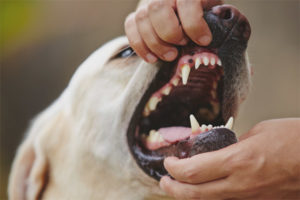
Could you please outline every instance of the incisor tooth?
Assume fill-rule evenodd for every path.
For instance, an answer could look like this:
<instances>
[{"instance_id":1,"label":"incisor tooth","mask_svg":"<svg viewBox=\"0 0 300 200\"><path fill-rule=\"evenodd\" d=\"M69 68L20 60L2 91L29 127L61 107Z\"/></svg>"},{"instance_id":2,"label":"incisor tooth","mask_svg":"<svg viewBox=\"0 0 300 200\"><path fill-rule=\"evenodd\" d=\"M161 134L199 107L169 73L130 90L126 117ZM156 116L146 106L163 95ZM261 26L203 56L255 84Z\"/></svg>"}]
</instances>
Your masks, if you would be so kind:
<instances>
[{"instance_id":1,"label":"incisor tooth","mask_svg":"<svg viewBox=\"0 0 300 200\"><path fill-rule=\"evenodd\" d=\"M159 103L161 99L160 99L157 97L151 97L148 103L149 103L148 106L149 104L149 108L151 111L155 110L158 103L158 101Z\"/></svg>"},{"instance_id":2,"label":"incisor tooth","mask_svg":"<svg viewBox=\"0 0 300 200\"><path fill-rule=\"evenodd\" d=\"M220 66L222 66L222 63L220 59L218 59L217 64Z\"/></svg>"},{"instance_id":3,"label":"incisor tooth","mask_svg":"<svg viewBox=\"0 0 300 200\"><path fill-rule=\"evenodd\" d=\"M182 81L185 86L187 83L190 71L190 66L188 65L184 65L181 70L182 70Z\"/></svg>"},{"instance_id":4,"label":"incisor tooth","mask_svg":"<svg viewBox=\"0 0 300 200\"><path fill-rule=\"evenodd\" d=\"M200 58L196 58L195 63L195 69L198 69L200 67L201 63L201 62Z\"/></svg>"},{"instance_id":5,"label":"incisor tooth","mask_svg":"<svg viewBox=\"0 0 300 200\"><path fill-rule=\"evenodd\" d=\"M210 124L207 126L208 130L210 130L214 127Z\"/></svg>"},{"instance_id":6,"label":"incisor tooth","mask_svg":"<svg viewBox=\"0 0 300 200\"><path fill-rule=\"evenodd\" d=\"M198 122L194 116L195 115L190 115L190 121L192 132L193 133L200 129L200 126Z\"/></svg>"},{"instance_id":7,"label":"incisor tooth","mask_svg":"<svg viewBox=\"0 0 300 200\"><path fill-rule=\"evenodd\" d=\"M233 117L230 117L225 126L225 128L232 130L233 124L233 119L234 121Z\"/></svg>"},{"instance_id":8,"label":"incisor tooth","mask_svg":"<svg viewBox=\"0 0 300 200\"><path fill-rule=\"evenodd\" d=\"M203 60L205 66L208 66L209 64L209 59L206 57L204 57Z\"/></svg>"},{"instance_id":9,"label":"incisor tooth","mask_svg":"<svg viewBox=\"0 0 300 200\"><path fill-rule=\"evenodd\" d=\"M210 64L214 66L216 62L215 58L211 58L210 63Z\"/></svg>"},{"instance_id":10,"label":"incisor tooth","mask_svg":"<svg viewBox=\"0 0 300 200\"><path fill-rule=\"evenodd\" d=\"M205 132L207 127L204 123L201 127L201 132Z\"/></svg>"}]
</instances>

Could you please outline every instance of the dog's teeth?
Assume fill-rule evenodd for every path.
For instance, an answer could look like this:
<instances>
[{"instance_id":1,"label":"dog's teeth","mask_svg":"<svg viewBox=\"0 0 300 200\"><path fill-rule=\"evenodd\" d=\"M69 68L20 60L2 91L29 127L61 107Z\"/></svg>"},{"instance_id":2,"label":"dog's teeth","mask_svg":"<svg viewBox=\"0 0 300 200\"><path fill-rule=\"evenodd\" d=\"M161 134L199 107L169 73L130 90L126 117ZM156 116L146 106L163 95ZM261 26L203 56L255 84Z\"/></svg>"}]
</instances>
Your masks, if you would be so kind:
<instances>
[{"instance_id":1,"label":"dog's teeth","mask_svg":"<svg viewBox=\"0 0 300 200\"><path fill-rule=\"evenodd\" d=\"M164 140L162 136L158 131L152 130L151 130L148 137L147 138L148 141L152 143L155 142L163 142Z\"/></svg>"},{"instance_id":2,"label":"dog's teeth","mask_svg":"<svg viewBox=\"0 0 300 200\"><path fill-rule=\"evenodd\" d=\"M211 104L213 109L213 112L216 116L220 111L220 104L216 102L212 102Z\"/></svg>"},{"instance_id":3,"label":"dog's teeth","mask_svg":"<svg viewBox=\"0 0 300 200\"><path fill-rule=\"evenodd\" d=\"M195 63L195 69L198 69L200 67L201 63L201 62L200 58L196 58Z\"/></svg>"},{"instance_id":4,"label":"dog's teeth","mask_svg":"<svg viewBox=\"0 0 300 200\"><path fill-rule=\"evenodd\" d=\"M211 58L210 63L213 67L214 66L216 62L215 58Z\"/></svg>"},{"instance_id":5,"label":"dog's teeth","mask_svg":"<svg viewBox=\"0 0 300 200\"><path fill-rule=\"evenodd\" d=\"M172 88L172 87L168 85L169 86L167 86L163 89L162 94L167 95L169 95Z\"/></svg>"},{"instance_id":6,"label":"dog's teeth","mask_svg":"<svg viewBox=\"0 0 300 200\"><path fill-rule=\"evenodd\" d=\"M204 57L203 60L205 66L208 66L209 65L209 61L208 57Z\"/></svg>"},{"instance_id":7,"label":"dog's teeth","mask_svg":"<svg viewBox=\"0 0 300 200\"><path fill-rule=\"evenodd\" d=\"M222 63L220 59L218 59L217 64L217 65L222 66Z\"/></svg>"},{"instance_id":8,"label":"dog's teeth","mask_svg":"<svg viewBox=\"0 0 300 200\"><path fill-rule=\"evenodd\" d=\"M184 65L181 70L182 70L182 79L183 85L186 85L187 83L190 72L190 66L188 65Z\"/></svg>"},{"instance_id":9,"label":"dog's teeth","mask_svg":"<svg viewBox=\"0 0 300 200\"><path fill-rule=\"evenodd\" d=\"M200 127L200 126L198 122L194 116L195 115L190 115L190 121L192 132L193 133L194 133L201 128Z\"/></svg>"},{"instance_id":10,"label":"dog's teeth","mask_svg":"<svg viewBox=\"0 0 300 200\"><path fill-rule=\"evenodd\" d=\"M174 86L177 86L179 82L180 79L178 78L173 78L172 81L171 81Z\"/></svg>"},{"instance_id":11,"label":"dog's teeth","mask_svg":"<svg viewBox=\"0 0 300 200\"><path fill-rule=\"evenodd\" d=\"M148 104L150 111L154 111L155 110L157 105L160 101L160 100L162 100L157 97L151 97L149 101L149 104Z\"/></svg>"},{"instance_id":12,"label":"dog's teeth","mask_svg":"<svg viewBox=\"0 0 300 200\"><path fill-rule=\"evenodd\" d=\"M230 117L225 126L225 128L232 130L233 124L233 117Z\"/></svg>"},{"instance_id":13,"label":"dog's teeth","mask_svg":"<svg viewBox=\"0 0 300 200\"><path fill-rule=\"evenodd\" d=\"M144 109L143 114L144 117L146 117L150 115L150 111L148 106L147 105Z\"/></svg>"},{"instance_id":14,"label":"dog's teeth","mask_svg":"<svg viewBox=\"0 0 300 200\"><path fill-rule=\"evenodd\" d=\"M214 90L215 89L216 91L217 87L217 83L218 82L214 81L212 86Z\"/></svg>"},{"instance_id":15,"label":"dog's teeth","mask_svg":"<svg viewBox=\"0 0 300 200\"><path fill-rule=\"evenodd\" d=\"M207 126L208 130L210 130L214 127L210 124Z\"/></svg>"},{"instance_id":16,"label":"dog's teeth","mask_svg":"<svg viewBox=\"0 0 300 200\"><path fill-rule=\"evenodd\" d=\"M216 99L216 91L214 90L212 90L211 93L212 98L215 99Z\"/></svg>"},{"instance_id":17,"label":"dog's teeth","mask_svg":"<svg viewBox=\"0 0 300 200\"><path fill-rule=\"evenodd\" d=\"M202 125L201 126L201 132L205 132L207 128L208 127L204 124Z\"/></svg>"}]
</instances>

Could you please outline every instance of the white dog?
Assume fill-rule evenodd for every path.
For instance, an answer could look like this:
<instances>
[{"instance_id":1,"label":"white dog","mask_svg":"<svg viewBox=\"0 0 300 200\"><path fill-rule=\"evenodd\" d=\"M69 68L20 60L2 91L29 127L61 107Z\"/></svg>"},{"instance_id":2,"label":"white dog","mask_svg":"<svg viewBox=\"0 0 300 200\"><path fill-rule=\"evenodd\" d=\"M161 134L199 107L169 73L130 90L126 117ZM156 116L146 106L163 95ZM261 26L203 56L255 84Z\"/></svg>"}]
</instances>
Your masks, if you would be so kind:
<instances>
[{"instance_id":1,"label":"white dog","mask_svg":"<svg viewBox=\"0 0 300 200\"><path fill-rule=\"evenodd\" d=\"M35 119L26 138L17 152L9 182L9 196L11 200L34 199L144 199L169 199L159 188L157 180L165 171L159 167L162 162L153 164L153 158L162 158L173 153L175 148L179 148L178 141L182 144L192 135L186 136L175 141L166 140L168 134L160 135L158 129L164 127L169 123L173 126L187 126L189 114L194 114L201 124L209 122L216 127L225 123L230 117L236 115L238 104L244 99L249 87L249 70L245 56L245 52L249 35L244 34L247 28L242 33L236 30L236 23L247 23L242 16L235 20L235 26L222 23L221 17L216 15L216 11L211 11L206 14L206 19L212 30L215 39L209 49L219 49L215 53L193 45L188 45L179 60L173 63L160 63L167 66L151 65L146 63L132 52L125 37L118 38L107 43L91 55L79 68L74 75L69 85L58 99ZM199 104L177 102L173 100L191 94L189 101L198 100L198 96L193 97L194 92L188 91L191 84L201 85L197 78L192 84L192 77L201 76L208 70L215 70L211 76L218 77L217 86L213 83L208 87L215 88L216 92L211 94L210 91L202 90L203 95L217 95L218 103L208 100ZM182 119L182 123L165 122L164 113L164 102L168 103L174 111L178 105L191 105L198 108L194 113L183 113L178 118ZM190 61L190 74L179 70L186 61ZM236 15L240 16L237 10L227 6L221 6L217 12L222 12L225 8ZM151 119L152 114L158 116L160 125L150 120L149 124L145 125L147 118ZM157 92L164 94L157 102L153 103L153 98ZM218 128L206 127L201 131L210 133ZM225 32L223 28L231 29L231 33ZM186 83L182 80L191 77ZM213 57L216 63L211 63ZM197 69L191 68L196 65ZM145 131L140 134L139 130ZM191 58L185 59L187 55ZM190 108L185 109L190 112Z\"/></svg>"}]
</instances>

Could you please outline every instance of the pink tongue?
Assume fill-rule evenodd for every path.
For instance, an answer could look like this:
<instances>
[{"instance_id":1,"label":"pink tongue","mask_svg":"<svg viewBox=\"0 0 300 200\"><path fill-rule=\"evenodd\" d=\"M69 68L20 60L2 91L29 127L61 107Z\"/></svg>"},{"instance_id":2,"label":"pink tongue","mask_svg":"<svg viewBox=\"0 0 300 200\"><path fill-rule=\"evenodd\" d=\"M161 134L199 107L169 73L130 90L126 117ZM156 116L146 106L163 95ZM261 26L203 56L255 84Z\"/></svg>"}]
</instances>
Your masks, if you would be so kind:
<instances>
[{"instance_id":1,"label":"pink tongue","mask_svg":"<svg viewBox=\"0 0 300 200\"><path fill-rule=\"evenodd\" d=\"M191 130L191 128L181 127L170 127L166 128L160 128L158 131L163 137L165 141L169 142L170 143L174 143L181 140L188 138L192 133Z\"/></svg>"}]
</instances>

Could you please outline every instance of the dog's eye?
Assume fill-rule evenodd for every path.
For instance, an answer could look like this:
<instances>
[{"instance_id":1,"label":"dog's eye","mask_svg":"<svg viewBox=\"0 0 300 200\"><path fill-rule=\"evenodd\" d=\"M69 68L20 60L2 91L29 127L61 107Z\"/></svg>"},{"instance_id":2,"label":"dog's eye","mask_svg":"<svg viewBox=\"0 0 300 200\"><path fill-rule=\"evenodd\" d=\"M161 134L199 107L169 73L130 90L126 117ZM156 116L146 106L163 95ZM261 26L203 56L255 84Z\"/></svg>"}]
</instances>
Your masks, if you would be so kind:
<instances>
[{"instance_id":1,"label":"dog's eye","mask_svg":"<svg viewBox=\"0 0 300 200\"><path fill-rule=\"evenodd\" d=\"M136 54L134 50L129 46L127 47L126 47L123 49L117 54L116 55L114 58L116 59L117 58L125 58L133 56L136 56Z\"/></svg>"}]
</instances>

